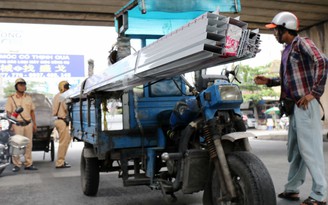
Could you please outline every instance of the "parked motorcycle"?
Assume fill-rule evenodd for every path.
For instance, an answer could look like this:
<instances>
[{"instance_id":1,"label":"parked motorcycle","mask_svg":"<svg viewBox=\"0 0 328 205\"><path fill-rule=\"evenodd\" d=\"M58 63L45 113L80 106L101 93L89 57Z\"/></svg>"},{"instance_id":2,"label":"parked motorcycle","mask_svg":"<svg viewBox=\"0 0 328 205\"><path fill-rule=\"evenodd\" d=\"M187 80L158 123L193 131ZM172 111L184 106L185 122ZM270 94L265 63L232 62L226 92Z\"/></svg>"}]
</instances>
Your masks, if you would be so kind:
<instances>
[{"instance_id":1,"label":"parked motorcycle","mask_svg":"<svg viewBox=\"0 0 328 205\"><path fill-rule=\"evenodd\" d=\"M203 201L203 205L220 205L227 204L250 205L276 205L275 191L273 183L269 173L265 166L258 157L251 152L251 148L248 138L252 134L245 132L246 128L243 122L240 110L240 105L242 102L242 95L238 85L231 83L229 77L233 76L233 80L238 80L236 77L237 70L229 71L225 70L222 75L210 76L197 76L202 78L200 83L198 83L198 90L203 90L200 92L193 90L195 97L178 102L173 111L170 118L171 129L169 131L169 138L171 139L174 151L162 153L162 160L166 161L167 171L163 176L162 189L168 194L172 194L176 191L182 189L183 193L191 193L204 190Z\"/></svg>"},{"instance_id":2,"label":"parked motorcycle","mask_svg":"<svg viewBox=\"0 0 328 205\"><path fill-rule=\"evenodd\" d=\"M15 111L10 117L6 116L1 116L1 120L8 120L9 124L8 128L0 131L0 174L4 171L6 167L10 164L11 156L18 156L24 154L25 154L26 147L29 142L28 138L21 135L15 135L11 128L13 124L18 125L21 123L16 120L17 116L23 111L23 107L18 107Z\"/></svg>"}]
</instances>

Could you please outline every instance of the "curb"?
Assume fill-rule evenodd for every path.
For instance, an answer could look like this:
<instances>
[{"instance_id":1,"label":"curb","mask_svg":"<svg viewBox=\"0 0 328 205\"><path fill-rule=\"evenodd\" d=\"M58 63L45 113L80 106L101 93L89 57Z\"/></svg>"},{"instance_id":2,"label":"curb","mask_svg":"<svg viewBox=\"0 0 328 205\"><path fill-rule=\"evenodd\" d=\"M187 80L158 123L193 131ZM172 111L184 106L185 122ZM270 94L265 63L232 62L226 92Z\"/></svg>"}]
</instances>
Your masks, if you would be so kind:
<instances>
[{"instance_id":1,"label":"curb","mask_svg":"<svg viewBox=\"0 0 328 205\"><path fill-rule=\"evenodd\" d=\"M264 135L256 136L255 139L264 140L274 140L287 141L287 135L276 135L272 134L274 135Z\"/></svg>"},{"instance_id":2,"label":"curb","mask_svg":"<svg viewBox=\"0 0 328 205\"><path fill-rule=\"evenodd\" d=\"M273 134L268 134L260 135L256 136L255 139L264 140L276 140L287 141L288 136L286 135L279 135L272 133ZM323 140L324 142L328 142L328 133L324 133L326 134L323 134Z\"/></svg>"}]
</instances>

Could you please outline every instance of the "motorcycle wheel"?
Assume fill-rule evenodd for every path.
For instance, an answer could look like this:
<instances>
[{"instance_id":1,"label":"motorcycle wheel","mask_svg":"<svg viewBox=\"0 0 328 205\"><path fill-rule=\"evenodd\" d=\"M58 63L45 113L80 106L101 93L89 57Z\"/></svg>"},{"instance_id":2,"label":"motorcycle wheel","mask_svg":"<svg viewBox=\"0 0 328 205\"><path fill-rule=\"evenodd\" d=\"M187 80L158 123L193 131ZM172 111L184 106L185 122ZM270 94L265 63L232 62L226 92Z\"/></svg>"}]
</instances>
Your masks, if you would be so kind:
<instances>
[{"instance_id":1,"label":"motorcycle wheel","mask_svg":"<svg viewBox=\"0 0 328 205\"><path fill-rule=\"evenodd\" d=\"M53 137L50 141L50 153L51 161L54 161L55 153L55 145Z\"/></svg>"},{"instance_id":2,"label":"motorcycle wheel","mask_svg":"<svg viewBox=\"0 0 328 205\"><path fill-rule=\"evenodd\" d=\"M94 196L97 194L99 185L99 173L98 158L86 158L84 154L84 152L85 148L83 148L81 156L80 168L81 176L81 182L83 193L88 196Z\"/></svg>"},{"instance_id":3,"label":"motorcycle wheel","mask_svg":"<svg viewBox=\"0 0 328 205\"><path fill-rule=\"evenodd\" d=\"M203 202L204 205L232 205L230 204L239 205L276 205L276 199L274 186L270 175L268 171L265 166L259 158L252 153L243 151L244 152L235 152L227 154L227 159L230 170L232 176L233 184L235 188L237 197L235 201L218 201L218 199L222 197L222 193L220 189L220 185L218 177L213 165L210 179L204 191Z\"/></svg>"}]
</instances>

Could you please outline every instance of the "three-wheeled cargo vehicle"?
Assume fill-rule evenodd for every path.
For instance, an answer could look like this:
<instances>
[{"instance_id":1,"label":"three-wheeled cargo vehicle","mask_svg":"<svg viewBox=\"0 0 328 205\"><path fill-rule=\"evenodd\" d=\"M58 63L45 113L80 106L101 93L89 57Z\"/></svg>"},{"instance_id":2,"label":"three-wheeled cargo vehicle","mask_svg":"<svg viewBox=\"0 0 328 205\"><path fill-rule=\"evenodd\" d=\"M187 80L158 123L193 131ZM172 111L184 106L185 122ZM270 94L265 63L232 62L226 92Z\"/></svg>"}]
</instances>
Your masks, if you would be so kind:
<instances>
[{"instance_id":1,"label":"three-wheeled cargo vehicle","mask_svg":"<svg viewBox=\"0 0 328 205\"><path fill-rule=\"evenodd\" d=\"M204 191L203 204L208 205L229 204L252 205L270 205L276 204L274 187L268 171L259 158L252 153L248 138L253 136L247 132L241 116L240 106L243 100L241 92L237 84L233 83L237 78L238 69L224 69L213 74L209 73L207 68L247 59L255 56L258 50L260 36L256 32L248 30L246 23L216 13L206 12L183 26L148 45L147 41L155 35L128 35L126 31L129 14L133 13L131 4L118 12L116 17L120 40L138 38L145 44L139 51L120 59L121 51L130 46L129 41L119 42L117 53L110 57L113 64L100 75L96 74L88 78L80 85L64 93L68 103L72 130L72 136L85 142L81 157L81 178L83 194L90 196L97 195L100 172L118 172L123 181L124 186L148 185L152 189L161 190L164 195L175 197L174 193L178 191L188 194ZM187 79L187 73L194 71L194 86ZM143 13L150 13L148 7L143 7Z\"/></svg>"},{"instance_id":2,"label":"three-wheeled cargo vehicle","mask_svg":"<svg viewBox=\"0 0 328 205\"><path fill-rule=\"evenodd\" d=\"M43 151L44 155L43 154L43 159L45 159L45 153L49 153L51 161L54 161L55 155L55 143L53 135L54 125L54 119L55 119L52 115L52 104L50 100L44 95L39 93L30 93L31 97L32 95L33 102L35 105L35 114L36 118L37 130L33 135L33 144L32 151Z\"/></svg>"}]
</instances>

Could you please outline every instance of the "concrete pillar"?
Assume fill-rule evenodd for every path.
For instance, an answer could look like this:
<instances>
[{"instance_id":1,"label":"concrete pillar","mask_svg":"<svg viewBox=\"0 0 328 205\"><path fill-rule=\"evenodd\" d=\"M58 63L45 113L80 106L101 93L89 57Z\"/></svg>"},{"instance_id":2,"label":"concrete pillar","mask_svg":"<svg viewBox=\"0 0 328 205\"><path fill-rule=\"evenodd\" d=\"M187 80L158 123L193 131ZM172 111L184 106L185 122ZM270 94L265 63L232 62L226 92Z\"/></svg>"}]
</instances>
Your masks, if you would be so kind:
<instances>
[{"instance_id":1,"label":"concrete pillar","mask_svg":"<svg viewBox=\"0 0 328 205\"><path fill-rule=\"evenodd\" d=\"M300 36L305 36L310 38L323 53L327 56L328 56L328 22L326 22L319 25L312 27L309 29L300 33ZM325 87L325 91L320 100L323 106L325 113L326 118L323 123L324 128L328 129L328 82L327 82Z\"/></svg>"},{"instance_id":2,"label":"concrete pillar","mask_svg":"<svg viewBox=\"0 0 328 205\"><path fill-rule=\"evenodd\" d=\"M117 61L118 61L131 54L130 38L123 36L121 36L117 38Z\"/></svg>"},{"instance_id":3,"label":"concrete pillar","mask_svg":"<svg viewBox=\"0 0 328 205\"><path fill-rule=\"evenodd\" d=\"M88 77L92 76L94 72L94 60L90 59L88 61Z\"/></svg>"}]
</instances>

